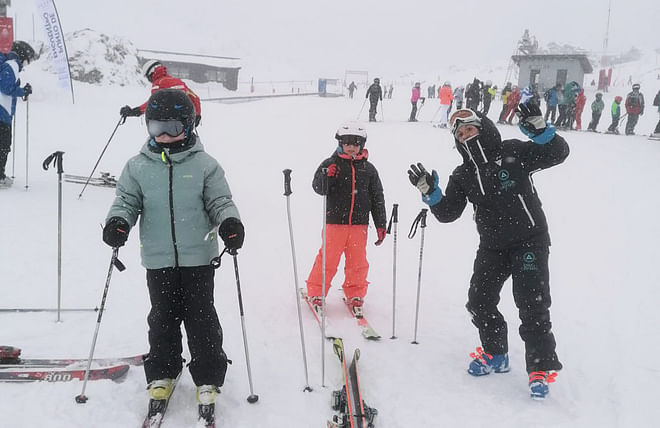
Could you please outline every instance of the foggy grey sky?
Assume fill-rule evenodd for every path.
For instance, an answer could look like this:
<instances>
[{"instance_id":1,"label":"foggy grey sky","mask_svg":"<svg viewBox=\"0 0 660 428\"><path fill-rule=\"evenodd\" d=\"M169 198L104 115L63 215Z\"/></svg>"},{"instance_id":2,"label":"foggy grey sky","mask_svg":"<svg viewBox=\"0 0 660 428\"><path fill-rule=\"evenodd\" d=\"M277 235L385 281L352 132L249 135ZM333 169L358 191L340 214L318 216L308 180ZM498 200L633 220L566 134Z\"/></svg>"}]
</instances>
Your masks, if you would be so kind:
<instances>
[{"instance_id":1,"label":"foggy grey sky","mask_svg":"<svg viewBox=\"0 0 660 428\"><path fill-rule=\"evenodd\" d=\"M297 74L290 78L341 75L347 69L363 69L391 75L408 72L427 72L453 64L473 65L508 59L526 27L544 45L550 42L566 43L595 51L602 51L607 17L608 0L495 1L481 0L446 1L428 0L397 1L361 0L318 1L314 0L242 1L208 0L123 0L103 1L55 0L65 33L88 27L107 34L123 36L133 41L138 48L157 49L242 57L247 70L257 75ZM618 53L634 46L660 49L660 0L612 0L609 51ZM35 11L34 1L16 0L9 13L17 18L17 38L32 38L32 15ZM37 38L41 38L41 30L37 28Z\"/></svg>"}]
</instances>

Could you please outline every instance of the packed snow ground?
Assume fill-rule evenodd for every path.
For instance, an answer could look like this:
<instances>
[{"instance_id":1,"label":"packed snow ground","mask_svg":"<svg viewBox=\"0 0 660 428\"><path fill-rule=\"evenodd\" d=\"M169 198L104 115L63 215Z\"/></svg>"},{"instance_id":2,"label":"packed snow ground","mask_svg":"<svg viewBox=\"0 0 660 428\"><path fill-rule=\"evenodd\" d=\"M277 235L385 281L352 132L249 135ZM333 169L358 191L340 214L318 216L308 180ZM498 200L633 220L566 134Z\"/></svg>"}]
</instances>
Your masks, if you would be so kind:
<instances>
[{"instance_id":1,"label":"packed snow ground","mask_svg":"<svg viewBox=\"0 0 660 428\"><path fill-rule=\"evenodd\" d=\"M347 352L362 349L361 374L365 401L378 409L377 427L652 427L657 423L658 341L660 278L657 268L660 200L655 189L660 179L660 143L643 138L566 132L572 153L564 164L534 176L543 201L553 241L551 263L552 316L560 357L565 366L545 403L529 399L518 322L509 284L503 289L501 308L510 324L511 373L473 379L464 370L479 339L464 308L474 253L479 242L469 208L454 224L440 224L430 216L424 251L418 345L411 345L420 240L406 238L411 222L424 205L405 175L409 164L418 161L439 171L442 185L459 160L449 133L428 124L438 100L431 100L420 112L421 123L407 123L409 89L397 88L394 99L385 101L383 123L368 124L370 158L381 174L389 213L393 202L399 203L396 340L392 341L392 235L379 247L372 246L376 232L371 226L368 253L371 266L365 313L383 337L378 343L363 340L339 298L341 267L328 297L329 315L344 335ZM310 314L303 311L311 393L305 392L282 172L286 168L293 169L291 202L300 286L304 283L320 243L323 200L310 189L315 167L335 149L334 131L341 122L355 119L364 100L359 93L356 99L301 97L228 105L205 103L199 133L207 151L223 165L246 227L246 241L239 260L254 387L261 400L255 405L245 402L249 393L233 269L227 257L216 275L216 305L224 330L226 351L233 362L217 402L218 427L319 427L333 414L329 404L332 390L340 386L341 374L330 344L326 344L325 387L321 385L321 339ZM64 173L87 175L118 121L119 106L140 104L147 96L145 88L113 88L76 85L77 104L71 105L68 96L35 84L29 108L29 189L25 191L25 105L21 102L17 119L14 188L0 192L2 219L0 223L0 308L56 307L57 295L57 176L53 169L43 172L40 162L53 151L64 150ZM2 425L16 427L138 427L146 410L147 396L142 368L134 367L123 383L100 381L87 384L88 404L74 403L83 383L0 384ZM101 240L101 225L115 192L90 186L79 200L81 184L63 184L63 307L92 309L100 303L111 251ZM147 351L148 298L144 270L140 265L136 230L119 253L128 270L113 275L95 354L99 357L123 356ZM87 357L97 317L95 312L65 312L59 324L54 313L0 313L0 343L22 347L25 357ZM97 170L119 174L127 159L137 153L147 136L141 119L130 118L118 130ZM194 426L196 417L194 386L186 370L170 404L164 427ZM658 116L649 108L636 129L650 133ZM504 137L521 137L517 127L499 127ZM599 129L610 124L607 109ZM499 102L493 102L492 118L499 112Z\"/></svg>"}]
</instances>

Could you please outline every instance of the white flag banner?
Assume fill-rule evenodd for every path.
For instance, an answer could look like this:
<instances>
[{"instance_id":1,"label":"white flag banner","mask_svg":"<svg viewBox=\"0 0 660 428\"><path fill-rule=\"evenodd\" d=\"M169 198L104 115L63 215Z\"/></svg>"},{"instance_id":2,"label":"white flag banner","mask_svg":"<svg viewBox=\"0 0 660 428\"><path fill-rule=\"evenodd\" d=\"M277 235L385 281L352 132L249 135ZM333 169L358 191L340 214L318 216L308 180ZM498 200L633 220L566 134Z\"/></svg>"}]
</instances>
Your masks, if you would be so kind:
<instances>
[{"instance_id":1,"label":"white flag banner","mask_svg":"<svg viewBox=\"0 0 660 428\"><path fill-rule=\"evenodd\" d=\"M58 79L59 86L64 89L71 88L72 100L74 100L73 87L64 37L55 4L53 0L35 0L39 16L39 21L41 22L47 42L50 48L50 57L53 62Z\"/></svg>"}]
</instances>

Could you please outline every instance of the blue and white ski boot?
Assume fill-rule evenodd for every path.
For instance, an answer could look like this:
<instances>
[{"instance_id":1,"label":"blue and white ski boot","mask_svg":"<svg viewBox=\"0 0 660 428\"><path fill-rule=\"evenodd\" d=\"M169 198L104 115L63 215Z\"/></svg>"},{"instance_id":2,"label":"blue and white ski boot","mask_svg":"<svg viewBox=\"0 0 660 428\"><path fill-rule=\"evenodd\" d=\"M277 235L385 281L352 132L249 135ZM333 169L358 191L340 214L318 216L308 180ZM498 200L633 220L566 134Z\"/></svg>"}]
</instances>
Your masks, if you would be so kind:
<instances>
[{"instance_id":1,"label":"blue and white ski boot","mask_svg":"<svg viewBox=\"0 0 660 428\"><path fill-rule=\"evenodd\" d=\"M473 358L467 370L470 375L475 376L481 376L490 374L491 372L500 373L504 373L510 371L508 353L502 354L489 354L483 351L482 347L478 347L475 352L471 353L469 357Z\"/></svg>"}]
</instances>

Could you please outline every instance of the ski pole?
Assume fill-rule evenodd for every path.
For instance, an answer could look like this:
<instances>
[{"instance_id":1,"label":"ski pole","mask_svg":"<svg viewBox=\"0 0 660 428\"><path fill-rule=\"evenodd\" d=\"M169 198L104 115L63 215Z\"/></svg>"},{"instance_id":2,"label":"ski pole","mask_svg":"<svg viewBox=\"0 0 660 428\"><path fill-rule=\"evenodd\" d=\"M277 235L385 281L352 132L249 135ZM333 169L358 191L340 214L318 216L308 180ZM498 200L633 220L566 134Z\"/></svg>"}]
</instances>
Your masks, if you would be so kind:
<instances>
[{"instance_id":1,"label":"ski pole","mask_svg":"<svg viewBox=\"0 0 660 428\"><path fill-rule=\"evenodd\" d=\"M321 341L321 365L322 379L321 386L325 388L325 343L326 333L325 329L326 325L326 273L327 227L327 195L329 186L327 172L328 174L328 169L323 167L322 171L324 176L323 181L324 194L323 199L323 210L322 255L322 309L321 332L322 336Z\"/></svg>"},{"instance_id":2,"label":"ski pole","mask_svg":"<svg viewBox=\"0 0 660 428\"><path fill-rule=\"evenodd\" d=\"M421 227L421 235L419 259L418 282L417 289L414 334L412 344L418 344L417 340L418 320L420 301L421 283L422 267L424 243L424 233L426 226L426 217L428 209L424 208L420 212L413 223L408 236L411 240L416 233L417 226Z\"/></svg>"},{"instance_id":3,"label":"ski pole","mask_svg":"<svg viewBox=\"0 0 660 428\"><path fill-rule=\"evenodd\" d=\"M234 267L237 289L240 316L246 361L248 378L250 391L250 395L246 398L249 403L254 403L258 401L259 397L253 391L253 386L249 356L247 337L245 323L244 313L239 273L237 254L237 250L228 250L229 254L231 254L233 258Z\"/></svg>"},{"instance_id":4,"label":"ski pole","mask_svg":"<svg viewBox=\"0 0 660 428\"><path fill-rule=\"evenodd\" d=\"M119 126L125 122L126 118L127 117L121 116L114 129L111 135L101 153L90 174L85 183L85 184L78 197L80 199L82 196L94 173L104 154L116 132Z\"/></svg>"},{"instance_id":5,"label":"ski pole","mask_svg":"<svg viewBox=\"0 0 660 428\"><path fill-rule=\"evenodd\" d=\"M16 127L15 128L16 119L15 114L12 118L12 170L12 174L11 178L14 179L15 177L15 135L16 135L15 131Z\"/></svg>"},{"instance_id":6,"label":"ski pole","mask_svg":"<svg viewBox=\"0 0 660 428\"><path fill-rule=\"evenodd\" d=\"M26 105L26 158L25 156L26 162L26 175L25 188L27 192L29 186L28 182L29 174L29 98L25 99Z\"/></svg>"},{"instance_id":7,"label":"ski pole","mask_svg":"<svg viewBox=\"0 0 660 428\"><path fill-rule=\"evenodd\" d=\"M298 276L295 249L291 215L290 204L290 195L292 194L291 185L291 169L283 169L284 179L284 195L286 196L287 212L289 231L293 265L295 292L301 342L302 354L304 367L305 381L306 385L304 389L307 393L313 389L309 386L308 369L306 351L300 301L299 293Z\"/></svg>"},{"instance_id":8,"label":"ski pole","mask_svg":"<svg viewBox=\"0 0 660 428\"><path fill-rule=\"evenodd\" d=\"M391 339L396 339L395 329L396 323L396 282L397 248L397 239L398 217L398 204L394 203L393 206L392 212L386 233L390 234L392 226L394 224L393 239L393 278L392 307L392 334Z\"/></svg>"},{"instance_id":9,"label":"ski pole","mask_svg":"<svg viewBox=\"0 0 660 428\"><path fill-rule=\"evenodd\" d=\"M384 121L384 104L382 99L380 100L381 108L381 121Z\"/></svg>"},{"instance_id":10,"label":"ski pole","mask_svg":"<svg viewBox=\"0 0 660 428\"><path fill-rule=\"evenodd\" d=\"M429 121L432 122L434 121L442 106L442 104L440 104L438 108L435 112L431 120Z\"/></svg>"},{"instance_id":11,"label":"ski pole","mask_svg":"<svg viewBox=\"0 0 660 428\"><path fill-rule=\"evenodd\" d=\"M357 120L359 120L360 117L365 105L366 105L367 98L365 98L358 115L356 119Z\"/></svg>"},{"instance_id":12,"label":"ski pole","mask_svg":"<svg viewBox=\"0 0 660 428\"><path fill-rule=\"evenodd\" d=\"M58 181L58 281L57 304L57 322L61 322L61 291L62 253L62 184L63 162L63 156L64 152L60 151L56 151L46 158L43 162L42 166L44 170L48 170L49 166L52 164L57 167Z\"/></svg>"},{"instance_id":13,"label":"ski pole","mask_svg":"<svg viewBox=\"0 0 660 428\"><path fill-rule=\"evenodd\" d=\"M88 380L95 347L102 317L109 288L113 268L116 267L119 272L122 272L126 268L118 258L119 247L114 247L110 263L103 294L97 317L97 321L89 356L87 363L81 394L75 397L77 403L82 404L87 402L88 398L85 394L86 387Z\"/></svg>"}]
</instances>

